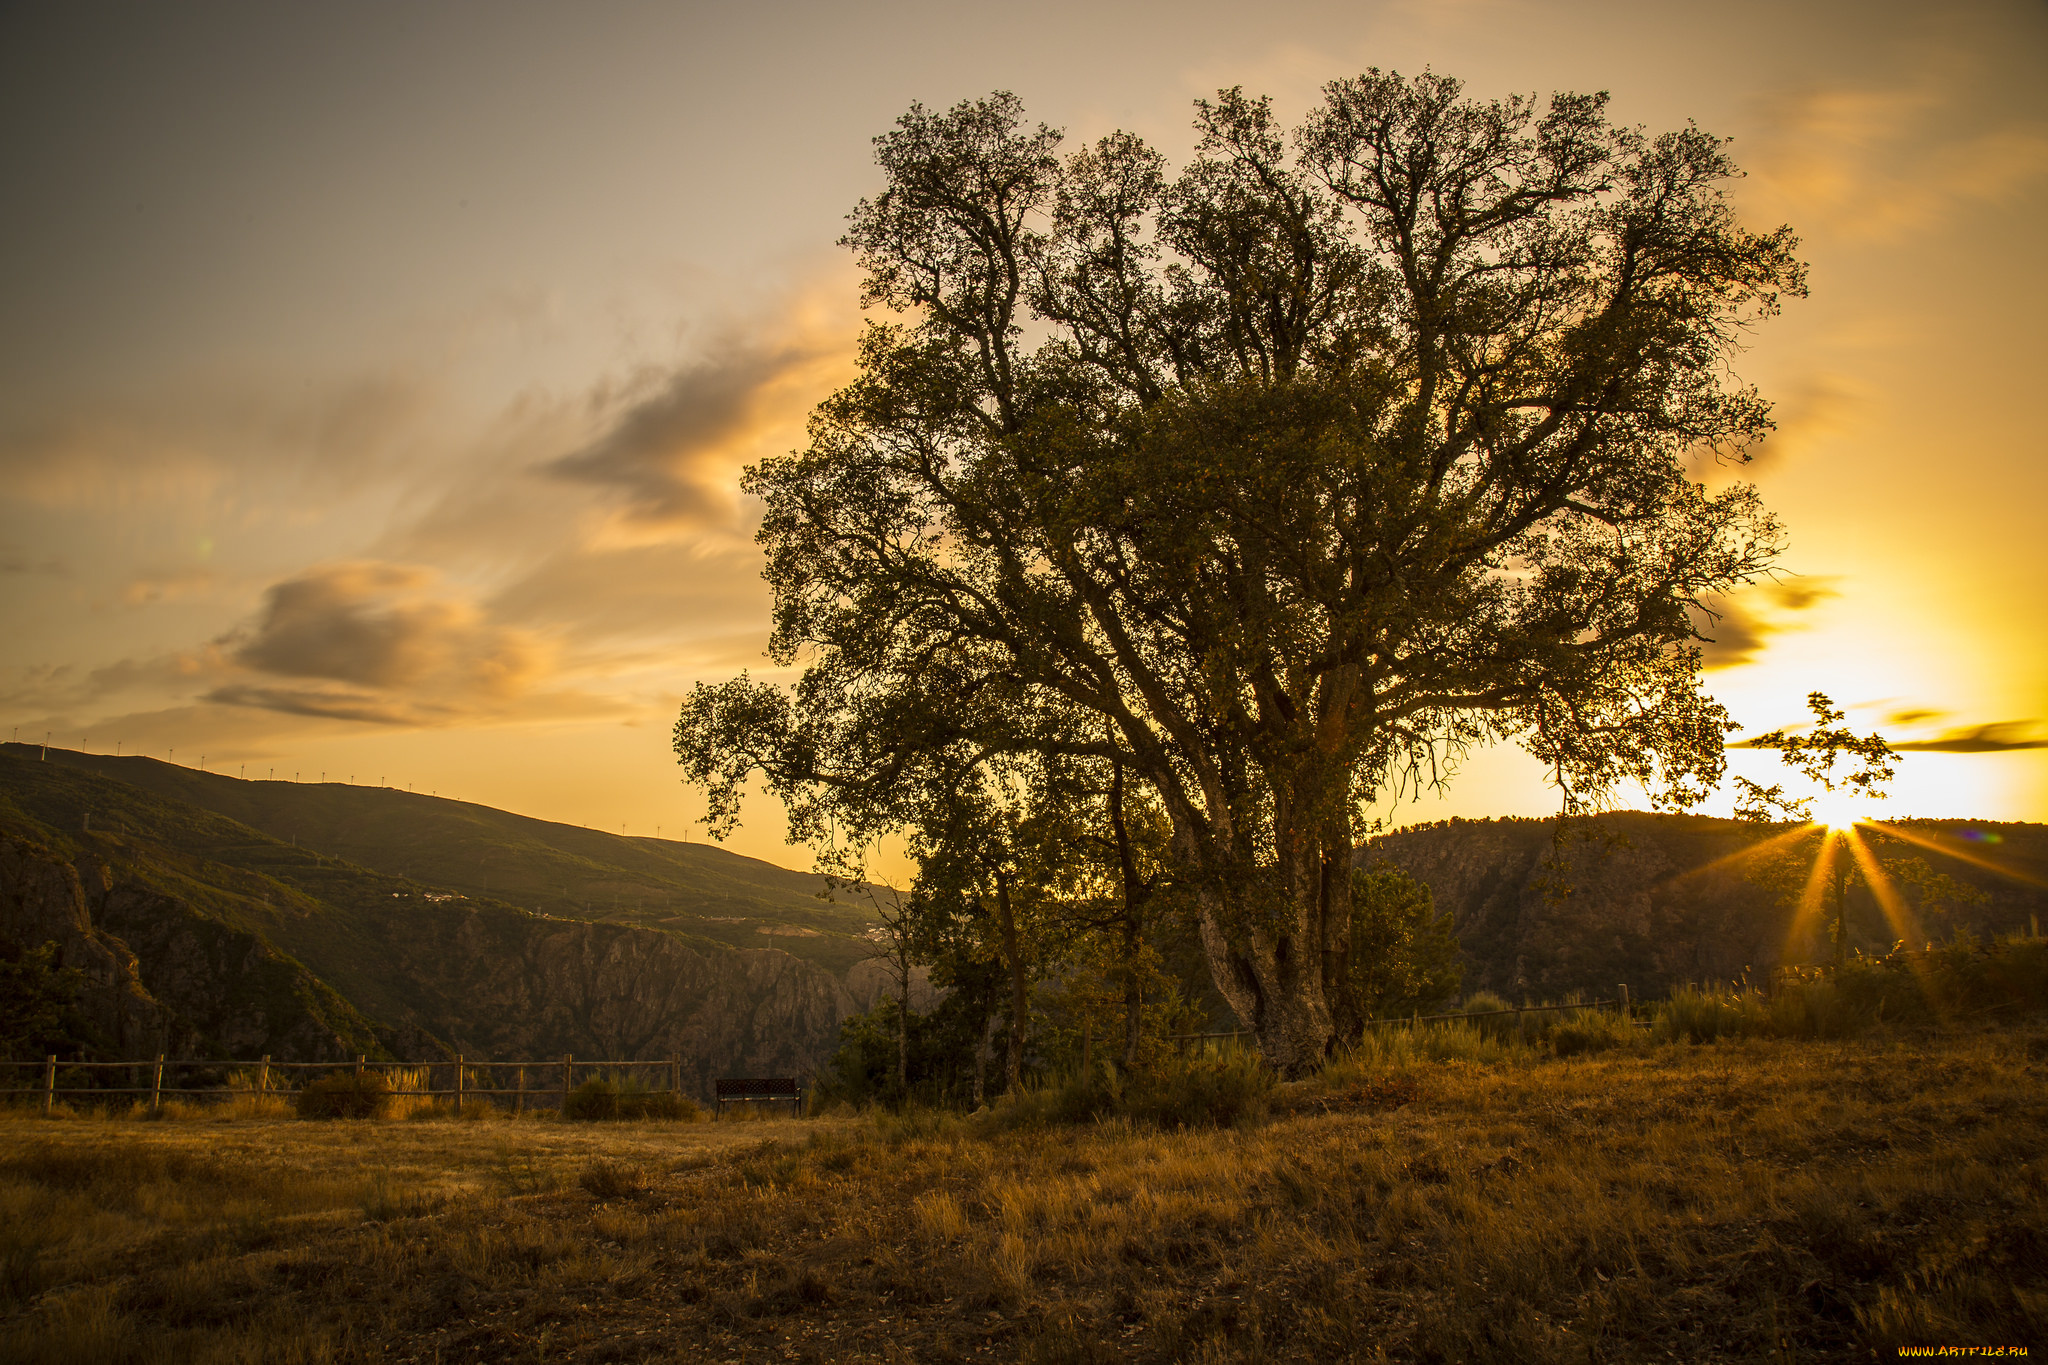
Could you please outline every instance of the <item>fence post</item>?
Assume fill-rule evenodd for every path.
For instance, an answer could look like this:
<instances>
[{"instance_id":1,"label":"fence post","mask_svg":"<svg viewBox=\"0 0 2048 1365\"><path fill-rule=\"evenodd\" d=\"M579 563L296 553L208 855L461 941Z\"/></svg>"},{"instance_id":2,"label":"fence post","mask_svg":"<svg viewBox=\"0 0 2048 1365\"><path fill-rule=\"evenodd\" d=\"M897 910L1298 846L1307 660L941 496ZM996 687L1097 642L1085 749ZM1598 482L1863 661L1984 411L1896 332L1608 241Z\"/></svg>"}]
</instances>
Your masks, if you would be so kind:
<instances>
[{"instance_id":1,"label":"fence post","mask_svg":"<svg viewBox=\"0 0 2048 1365\"><path fill-rule=\"evenodd\" d=\"M679 1054L671 1057L670 1065L671 1077L671 1090L679 1099L681 1095L680 1076L680 1059Z\"/></svg>"},{"instance_id":2,"label":"fence post","mask_svg":"<svg viewBox=\"0 0 2048 1365\"><path fill-rule=\"evenodd\" d=\"M263 1054L259 1067L257 1086L258 1095L267 1094L268 1088L268 1074L271 1058L270 1054Z\"/></svg>"},{"instance_id":3,"label":"fence post","mask_svg":"<svg viewBox=\"0 0 2048 1365\"><path fill-rule=\"evenodd\" d=\"M359 1078L363 1075L365 1067L366 1058L366 1054L359 1054L356 1060L355 1067L355 1075Z\"/></svg>"},{"instance_id":4,"label":"fence post","mask_svg":"<svg viewBox=\"0 0 2048 1365\"><path fill-rule=\"evenodd\" d=\"M1632 1019L1632 1008L1629 991L1629 986L1625 983L1621 983L1618 988L1619 992L1619 1001L1622 1015L1625 1020Z\"/></svg>"},{"instance_id":5,"label":"fence post","mask_svg":"<svg viewBox=\"0 0 2048 1365\"><path fill-rule=\"evenodd\" d=\"M522 1063L516 1070L516 1085L515 1114L523 1114L523 1105L526 1088L526 1076L525 1067Z\"/></svg>"},{"instance_id":6,"label":"fence post","mask_svg":"<svg viewBox=\"0 0 2048 1365\"><path fill-rule=\"evenodd\" d=\"M163 1075L165 1063L165 1054L158 1054L155 1061L153 1076L151 1099L151 1114L157 1114L160 1110Z\"/></svg>"},{"instance_id":7,"label":"fence post","mask_svg":"<svg viewBox=\"0 0 2048 1365\"><path fill-rule=\"evenodd\" d=\"M561 1115L565 1120L568 1116L569 1099L571 1088L571 1076L573 1061L571 1054L564 1054L562 1062Z\"/></svg>"},{"instance_id":8,"label":"fence post","mask_svg":"<svg viewBox=\"0 0 2048 1365\"><path fill-rule=\"evenodd\" d=\"M455 1060L454 1099L454 1111L456 1115L460 1116L462 1109L464 1078L464 1059L462 1054L458 1054Z\"/></svg>"},{"instance_id":9,"label":"fence post","mask_svg":"<svg viewBox=\"0 0 2048 1365\"><path fill-rule=\"evenodd\" d=\"M42 1109L43 1116L48 1117L52 1114L54 1101L57 1059L55 1053L46 1056L45 1087Z\"/></svg>"}]
</instances>

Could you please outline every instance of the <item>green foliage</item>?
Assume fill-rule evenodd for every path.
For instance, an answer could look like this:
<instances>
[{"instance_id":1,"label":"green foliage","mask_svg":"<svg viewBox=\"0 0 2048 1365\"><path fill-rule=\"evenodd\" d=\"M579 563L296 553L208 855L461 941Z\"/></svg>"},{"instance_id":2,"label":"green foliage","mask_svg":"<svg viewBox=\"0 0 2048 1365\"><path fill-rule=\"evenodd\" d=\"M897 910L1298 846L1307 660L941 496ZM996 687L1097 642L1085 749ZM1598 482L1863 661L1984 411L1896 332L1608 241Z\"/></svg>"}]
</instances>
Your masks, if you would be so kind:
<instances>
[{"instance_id":1,"label":"green foliage","mask_svg":"<svg viewBox=\"0 0 2048 1365\"><path fill-rule=\"evenodd\" d=\"M29 1058L72 1049L80 1040L81 1026L76 1017L76 1001L86 982L82 971L57 965L58 946L53 940L30 950L0 940L0 1056Z\"/></svg>"},{"instance_id":2,"label":"green foliage","mask_svg":"<svg viewBox=\"0 0 2048 1365\"><path fill-rule=\"evenodd\" d=\"M385 1117L392 1109L392 1092L390 1083L381 1071L367 1070L360 1073L349 1070L334 1072L311 1081L300 1090L296 1102L296 1111L302 1119L366 1119Z\"/></svg>"},{"instance_id":3,"label":"green foliage","mask_svg":"<svg viewBox=\"0 0 2048 1365\"><path fill-rule=\"evenodd\" d=\"M1463 978L1458 946L1449 916L1436 914L1430 888L1394 865L1384 862L1352 871L1351 985L1362 1018L1373 1019L1432 1012L1456 993Z\"/></svg>"},{"instance_id":4,"label":"green foliage","mask_svg":"<svg viewBox=\"0 0 2048 1365\"><path fill-rule=\"evenodd\" d=\"M897 1001L884 995L868 1009L848 1016L841 1024L839 1042L816 1094L819 1101L864 1104L894 1097L899 1022ZM925 1062L920 1017L911 1015L913 1053L918 1063ZM926 1072L921 1064L910 1073L921 1082Z\"/></svg>"},{"instance_id":5,"label":"green foliage","mask_svg":"<svg viewBox=\"0 0 2048 1365\"><path fill-rule=\"evenodd\" d=\"M968 960L949 962L947 972L934 972L934 982L949 991L928 1013L908 1012L908 1085L901 1091L896 1085L898 1006L893 997L885 995L867 1009L842 1021L839 1044L817 1089L817 1098L824 1103L972 1107L977 1050L984 1048L984 1030L1003 983L1000 963ZM982 1055L984 1092L991 1095L1004 1088L1000 1063L985 1051Z\"/></svg>"},{"instance_id":6,"label":"green foliage","mask_svg":"<svg viewBox=\"0 0 2048 1365\"><path fill-rule=\"evenodd\" d=\"M696 1122L703 1118L702 1110L693 1100L670 1091L650 1089L630 1074L616 1077L594 1077L577 1086L567 1097L563 1118L580 1121L656 1120Z\"/></svg>"}]
</instances>

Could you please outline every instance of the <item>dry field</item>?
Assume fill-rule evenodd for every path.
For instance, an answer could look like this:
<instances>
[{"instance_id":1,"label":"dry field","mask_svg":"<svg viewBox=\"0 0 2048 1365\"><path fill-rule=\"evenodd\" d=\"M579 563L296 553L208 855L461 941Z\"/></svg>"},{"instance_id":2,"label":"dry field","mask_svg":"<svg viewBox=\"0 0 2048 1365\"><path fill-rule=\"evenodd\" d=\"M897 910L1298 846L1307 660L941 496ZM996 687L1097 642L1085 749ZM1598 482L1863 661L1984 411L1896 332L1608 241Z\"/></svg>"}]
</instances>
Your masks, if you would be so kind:
<instances>
[{"instance_id":1,"label":"dry field","mask_svg":"<svg viewBox=\"0 0 2048 1365\"><path fill-rule=\"evenodd\" d=\"M1169 1134L1112 1123L1036 1129L942 1116L699 1124L565 1125L546 1118L316 1123L280 1119L0 1119L0 1358L28 1361L1387 1360L1537 1362L1893 1359L1899 1345L2048 1345L2048 1029L2035 1026L1910 1038L1643 1046L1572 1060L1506 1053L1462 1060L1373 1059L1283 1092L1262 1124Z\"/></svg>"}]
</instances>

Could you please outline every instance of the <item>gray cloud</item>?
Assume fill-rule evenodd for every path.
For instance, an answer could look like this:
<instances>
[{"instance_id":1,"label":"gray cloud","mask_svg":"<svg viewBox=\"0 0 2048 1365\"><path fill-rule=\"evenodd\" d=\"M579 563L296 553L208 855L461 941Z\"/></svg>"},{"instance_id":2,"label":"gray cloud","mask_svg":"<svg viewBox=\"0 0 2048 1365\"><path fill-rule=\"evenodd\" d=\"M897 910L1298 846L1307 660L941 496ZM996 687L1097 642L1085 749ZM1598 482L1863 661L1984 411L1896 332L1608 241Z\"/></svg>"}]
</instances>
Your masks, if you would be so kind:
<instances>
[{"instance_id":1,"label":"gray cloud","mask_svg":"<svg viewBox=\"0 0 2048 1365\"><path fill-rule=\"evenodd\" d=\"M2035 719L1984 724L1972 727L1953 728L1932 739L1892 743L1891 748L1901 751L1963 753L1979 753L2048 748L2048 738L2040 734L2044 723Z\"/></svg>"},{"instance_id":2,"label":"gray cloud","mask_svg":"<svg viewBox=\"0 0 2048 1365\"><path fill-rule=\"evenodd\" d=\"M560 478L605 487L625 494L633 518L652 523L706 524L730 519L735 507L730 478L742 454L762 428L783 419L775 409L772 392L798 379L820 358L818 350L797 344L769 351L739 345L674 373L653 393L627 407L601 436L581 450L550 462L546 471Z\"/></svg>"},{"instance_id":3,"label":"gray cloud","mask_svg":"<svg viewBox=\"0 0 2048 1365\"><path fill-rule=\"evenodd\" d=\"M307 715L390 723L427 724L495 710L532 690L550 670L549 653L532 634L487 621L472 604L441 589L433 573L416 567L376 562L324 565L272 586L254 626L218 641L235 665L286 678L311 680L314 685L286 687L230 680L207 694L205 700Z\"/></svg>"},{"instance_id":4,"label":"gray cloud","mask_svg":"<svg viewBox=\"0 0 2048 1365\"><path fill-rule=\"evenodd\" d=\"M331 687L282 687L232 683L207 693L202 700L216 704L254 708L298 716L400 726L444 724L461 717L461 712L455 707L393 699L385 695Z\"/></svg>"}]
</instances>

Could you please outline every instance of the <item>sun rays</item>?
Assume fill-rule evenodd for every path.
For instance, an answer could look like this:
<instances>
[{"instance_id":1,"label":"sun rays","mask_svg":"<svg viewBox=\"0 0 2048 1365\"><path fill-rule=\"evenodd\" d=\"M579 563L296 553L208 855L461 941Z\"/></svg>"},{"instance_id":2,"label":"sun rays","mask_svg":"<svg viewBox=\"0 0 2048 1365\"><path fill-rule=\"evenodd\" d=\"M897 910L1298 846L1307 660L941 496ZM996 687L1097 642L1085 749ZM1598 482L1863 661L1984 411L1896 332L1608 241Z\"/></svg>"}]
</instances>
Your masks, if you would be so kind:
<instances>
[{"instance_id":1,"label":"sun rays","mask_svg":"<svg viewBox=\"0 0 2048 1365\"><path fill-rule=\"evenodd\" d=\"M1681 881L1721 871L1734 871L1743 864L1764 857L1809 833L1809 827L1796 826L1761 841L1747 845L1679 874L1673 881Z\"/></svg>"},{"instance_id":2,"label":"sun rays","mask_svg":"<svg viewBox=\"0 0 2048 1365\"><path fill-rule=\"evenodd\" d=\"M1998 863L1972 852L1895 824L1873 821L1873 826L1896 838L2021 883L2038 887L2048 887L2048 882L2041 878Z\"/></svg>"},{"instance_id":3,"label":"sun rays","mask_svg":"<svg viewBox=\"0 0 2048 1365\"><path fill-rule=\"evenodd\" d=\"M1818 835L1788 929L1781 960L1790 962L1804 955L1818 930L1839 966L1847 950L1846 899L1852 874L1870 895L1896 944L1931 946L1932 940L1915 907L1901 889L1899 874L1888 868L1877 847L1887 837L2034 887L2048 885L2040 878L1901 825L1843 816L1841 824L1817 811L1814 819L1696 869L1735 864Z\"/></svg>"}]
</instances>

